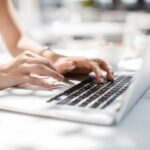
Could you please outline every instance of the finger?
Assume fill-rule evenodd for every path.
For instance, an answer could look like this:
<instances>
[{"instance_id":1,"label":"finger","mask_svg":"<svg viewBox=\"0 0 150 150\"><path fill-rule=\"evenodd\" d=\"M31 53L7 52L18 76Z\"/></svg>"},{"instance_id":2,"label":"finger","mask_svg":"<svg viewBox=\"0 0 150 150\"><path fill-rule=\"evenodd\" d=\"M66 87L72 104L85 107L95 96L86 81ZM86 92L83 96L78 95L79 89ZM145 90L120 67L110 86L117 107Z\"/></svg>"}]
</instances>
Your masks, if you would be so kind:
<instances>
[{"instance_id":1,"label":"finger","mask_svg":"<svg viewBox=\"0 0 150 150\"><path fill-rule=\"evenodd\" d=\"M101 66L103 66L101 68L105 71L107 72L107 77L109 81L113 81L114 79L114 75L113 71L111 67L107 62L103 61Z\"/></svg>"},{"instance_id":2,"label":"finger","mask_svg":"<svg viewBox=\"0 0 150 150\"><path fill-rule=\"evenodd\" d=\"M63 81L64 79L64 77L62 75L55 71L51 69L46 66L39 64L41 65L37 64L30 64L32 65L26 64L27 65L24 64L23 68L22 66L22 72L24 72L26 74L35 74L47 76L50 76L58 80L59 81Z\"/></svg>"},{"instance_id":3,"label":"finger","mask_svg":"<svg viewBox=\"0 0 150 150\"><path fill-rule=\"evenodd\" d=\"M35 58L40 56L28 50L27 50L23 53L21 54L24 55L25 55L31 58Z\"/></svg>"},{"instance_id":4,"label":"finger","mask_svg":"<svg viewBox=\"0 0 150 150\"><path fill-rule=\"evenodd\" d=\"M27 59L26 58L26 63L31 64L42 64L50 68L56 72L56 69L52 66L54 65L50 65L52 64L47 60L41 56L38 55L29 51L27 51L25 52L26 56L30 57ZM60 73L58 77L61 77L62 79L58 79L62 81L63 79L64 78Z\"/></svg>"},{"instance_id":5,"label":"finger","mask_svg":"<svg viewBox=\"0 0 150 150\"><path fill-rule=\"evenodd\" d=\"M104 81L101 69L100 68L100 67L96 62L90 61L90 65L92 70L96 75L97 81L101 83L105 82Z\"/></svg>"},{"instance_id":6,"label":"finger","mask_svg":"<svg viewBox=\"0 0 150 150\"><path fill-rule=\"evenodd\" d=\"M32 85L38 86L46 88L51 88L49 89L56 87L54 84L51 84L45 81L40 78L31 76L23 76L23 80L27 83L28 83Z\"/></svg>"},{"instance_id":7,"label":"finger","mask_svg":"<svg viewBox=\"0 0 150 150\"><path fill-rule=\"evenodd\" d=\"M107 72L107 76L108 80L113 81L114 79L114 75L112 67L109 65L110 64L105 61L100 59L94 59L92 60L96 62L100 65L101 69L102 69Z\"/></svg>"},{"instance_id":8,"label":"finger","mask_svg":"<svg viewBox=\"0 0 150 150\"><path fill-rule=\"evenodd\" d=\"M29 64L41 64L46 66L54 70L55 71L57 70L52 66L54 65L50 65L52 64L47 60L44 58L30 58L32 59L28 59L27 62Z\"/></svg>"}]
</instances>

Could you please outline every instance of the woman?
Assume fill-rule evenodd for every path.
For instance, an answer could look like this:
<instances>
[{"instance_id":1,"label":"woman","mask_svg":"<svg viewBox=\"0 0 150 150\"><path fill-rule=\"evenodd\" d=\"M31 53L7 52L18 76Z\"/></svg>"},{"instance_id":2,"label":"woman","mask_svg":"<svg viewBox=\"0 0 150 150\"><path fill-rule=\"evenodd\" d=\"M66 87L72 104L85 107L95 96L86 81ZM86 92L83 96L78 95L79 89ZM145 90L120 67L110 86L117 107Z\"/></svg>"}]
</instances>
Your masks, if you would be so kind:
<instances>
[{"instance_id":1,"label":"woman","mask_svg":"<svg viewBox=\"0 0 150 150\"><path fill-rule=\"evenodd\" d=\"M0 0L0 32L6 44L9 51L15 57L12 61L0 67L0 90L5 88L22 84L27 83L47 88L51 88L52 86L51 84L47 83L41 79L36 75L50 76L60 81L64 80L63 74L70 72L86 73L95 72L97 80L100 83L104 81L102 74L102 70L107 71L107 76L109 80L113 80L113 73L111 67L104 60L100 59L89 59L81 57L69 57L63 56L47 50L43 48L43 46L30 39L24 32L21 27L17 18L15 10L12 4L11 0Z\"/></svg>"}]
</instances>

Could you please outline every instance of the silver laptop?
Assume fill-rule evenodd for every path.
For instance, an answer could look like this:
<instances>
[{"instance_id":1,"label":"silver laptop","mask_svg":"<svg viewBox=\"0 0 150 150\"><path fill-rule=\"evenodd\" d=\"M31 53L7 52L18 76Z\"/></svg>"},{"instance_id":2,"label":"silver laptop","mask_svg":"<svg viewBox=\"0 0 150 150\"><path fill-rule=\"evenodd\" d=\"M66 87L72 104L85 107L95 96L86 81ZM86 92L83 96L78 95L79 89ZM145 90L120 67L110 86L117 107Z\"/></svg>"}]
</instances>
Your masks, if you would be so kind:
<instances>
[{"instance_id":1,"label":"silver laptop","mask_svg":"<svg viewBox=\"0 0 150 150\"><path fill-rule=\"evenodd\" d=\"M119 75L115 76L114 82L107 82L107 81L103 84L97 84L94 77L92 76L84 80L80 83L59 94L47 101L50 110L46 113L45 111L45 116L49 117L48 116L63 120L84 123L102 125L113 125L118 123L133 107L142 97L148 89L150 85L150 71L148 68L150 57L150 52L147 52L147 54L144 58L140 69L137 74L133 76L128 74L124 75Z\"/></svg>"},{"instance_id":2,"label":"silver laptop","mask_svg":"<svg viewBox=\"0 0 150 150\"><path fill-rule=\"evenodd\" d=\"M40 117L44 117L52 119L82 123L100 125L108 126L110 125L114 125L120 122L123 117L128 114L128 113L142 97L149 88L150 84L150 79L149 81L150 75L149 65L150 57L150 51L148 51L143 59L143 62L140 69L134 77L128 74L124 75L121 74L116 76L114 82L107 82L107 81L103 84L97 84L95 81L95 77L91 76L84 80L78 84L68 89L52 98L45 102L45 106L43 107L41 111L26 111L22 109L16 109L8 106L0 108L3 110L27 115L31 115Z\"/></svg>"}]
</instances>

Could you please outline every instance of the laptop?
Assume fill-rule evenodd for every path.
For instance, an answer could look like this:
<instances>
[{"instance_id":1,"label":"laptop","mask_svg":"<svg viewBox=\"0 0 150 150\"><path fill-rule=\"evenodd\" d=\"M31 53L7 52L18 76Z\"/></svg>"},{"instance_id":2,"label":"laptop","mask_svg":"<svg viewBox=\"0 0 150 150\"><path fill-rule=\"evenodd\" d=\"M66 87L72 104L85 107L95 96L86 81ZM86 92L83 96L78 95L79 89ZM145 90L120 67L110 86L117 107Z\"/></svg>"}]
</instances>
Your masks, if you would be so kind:
<instances>
[{"instance_id":1,"label":"laptop","mask_svg":"<svg viewBox=\"0 0 150 150\"><path fill-rule=\"evenodd\" d=\"M81 123L96 125L110 126L118 124L128 113L142 97L149 88L150 84L150 70L148 69L150 58L150 51L147 51L140 69L135 75L129 74L119 74L115 76L114 82L107 82L107 81L103 84L96 84L94 76L90 76L86 79L64 91L46 101L42 107L41 105L41 110L33 111L20 109L7 106L1 106L0 110L7 111L20 114L34 116L47 118L66 121Z\"/></svg>"},{"instance_id":2,"label":"laptop","mask_svg":"<svg viewBox=\"0 0 150 150\"><path fill-rule=\"evenodd\" d=\"M95 77L91 76L86 79L82 81L78 84L59 94L52 98L47 101L50 110L53 110L54 113L49 113L49 115L52 114L57 118L63 120L84 123L88 124L103 125L105 126L118 124L128 113L142 97L149 88L150 84L150 80L149 79L150 75L150 71L148 68L150 57L150 50L143 59L143 62L140 69L136 75L129 74L123 75L125 74L120 74L115 76L114 82L107 82L107 81L103 84L97 84L95 81Z\"/></svg>"}]
</instances>

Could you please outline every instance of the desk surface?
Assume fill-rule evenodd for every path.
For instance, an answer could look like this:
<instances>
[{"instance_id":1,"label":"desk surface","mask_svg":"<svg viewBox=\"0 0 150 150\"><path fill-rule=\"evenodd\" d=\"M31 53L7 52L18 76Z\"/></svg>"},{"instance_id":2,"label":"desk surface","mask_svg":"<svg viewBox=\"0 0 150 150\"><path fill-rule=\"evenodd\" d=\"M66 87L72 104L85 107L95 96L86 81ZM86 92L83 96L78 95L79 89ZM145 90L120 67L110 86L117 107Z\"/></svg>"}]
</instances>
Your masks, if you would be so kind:
<instances>
[{"instance_id":1,"label":"desk surface","mask_svg":"<svg viewBox=\"0 0 150 150\"><path fill-rule=\"evenodd\" d=\"M52 149L59 150L57 149L72 150L111 150L128 150L146 150L150 149L150 145L149 141L150 137L150 116L149 118L150 110L150 90L148 93L136 106L130 113L118 126L112 127L107 127L95 126L73 123L66 122L47 119L16 114L8 113L0 111L0 149L3 150L48 150ZM13 105L18 103L21 106L20 104L29 108L38 108L40 104L46 104L45 101L55 92L37 91L28 90L26 91L22 90L8 89L10 90L0 91L0 104L6 104Z\"/></svg>"},{"instance_id":2,"label":"desk surface","mask_svg":"<svg viewBox=\"0 0 150 150\"><path fill-rule=\"evenodd\" d=\"M0 110L0 150L60 150L64 149L65 150L120 150L150 150L150 141L149 143L150 136L150 116L149 118L150 110L150 90L148 93L136 106L130 113L118 126L112 127L106 127L86 125L47 119L21 115L17 114L7 113ZM49 92L42 90L25 90L7 89L9 90L0 91L0 107L4 104L8 105L13 106L25 107L29 109L37 109L42 105L46 105L45 101L58 92L57 90Z\"/></svg>"}]
</instances>

